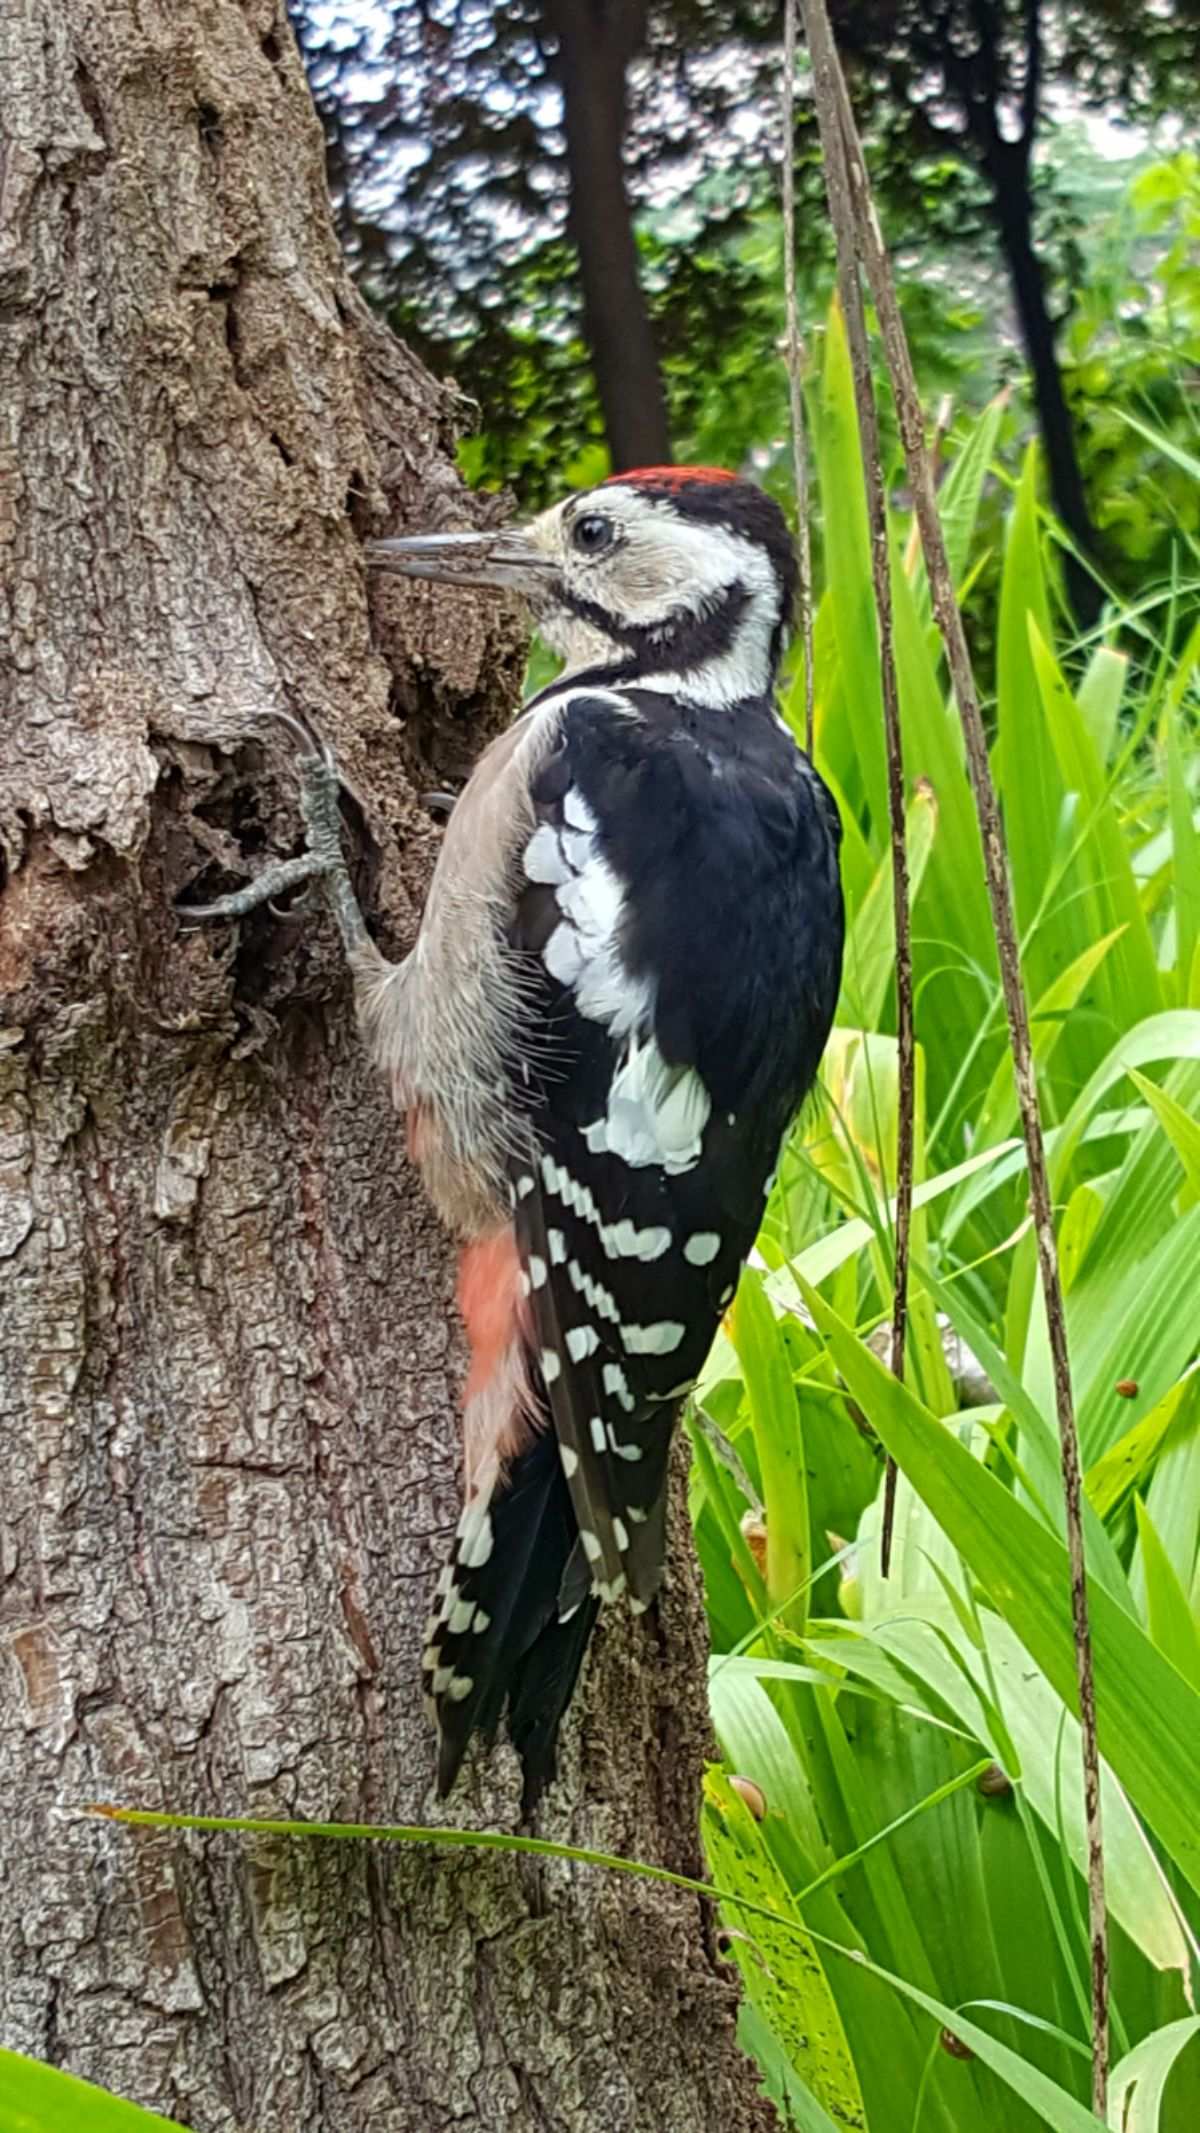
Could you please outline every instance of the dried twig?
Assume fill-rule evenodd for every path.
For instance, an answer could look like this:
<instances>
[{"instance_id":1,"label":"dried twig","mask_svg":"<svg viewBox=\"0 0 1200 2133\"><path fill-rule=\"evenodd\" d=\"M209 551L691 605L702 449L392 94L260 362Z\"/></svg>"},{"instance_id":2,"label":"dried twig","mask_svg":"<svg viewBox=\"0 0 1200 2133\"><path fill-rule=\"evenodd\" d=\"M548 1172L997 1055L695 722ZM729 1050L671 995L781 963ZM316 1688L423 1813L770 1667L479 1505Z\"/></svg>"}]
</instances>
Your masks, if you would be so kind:
<instances>
[{"instance_id":1,"label":"dried twig","mask_svg":"<svg viewBox=\"0 0 1200 2133\"><path fill-rule=\"evenodd\" d=\"M868 507L886 740L897 980L897 1054L898 1100L891 1367L898 1379L904 1374L913 1173L915 1069L912 966L902 747L894 647L886 498L862 290L860 285L854 211L845 141L839 120L836 81L839 69L823 6L801 0L813 75L814 98L824 157L826 186L837 247L838 283L850 351ZM881 1540L881 1570L886 1577L890 1562L896 1487L896 1464L889 1458L886 1475Z\"/></svg>"},{"instance_id":2,"label":"dried twig","mask_svg":"<svg viewBox=\"0 0 1200 2133\"><path fill-rule=\"evenodd\" d=\"M953 396L947 393L940 398L928 449L933 477L936 485L943 447L951 425L954 408ZM904 565L906 575L911 577L915 569L917 559L921 552L920 529L915 516L905 548Z\"/></svg>"},{"instance_id":3,"label":"dried twig","mask_svg":"<svg viewBox=\"0 0 1200 2133\"><path fill-rule=\"evenodd\" d=\"M1030 1196L1053 1366L1063 1476L1082 1743L1087 1842L1092 2001L1092 2102L1098 2117L1106 2117L1108 2081L1108 1952L1095 1696L1087 1596L1080 1464L1056 1241L1027 1008L1020 969L1003 834L975 682L937 510L922 411L887 254L873 205L864 159L823 0L804 0L807 32L820 98L829 100L830 131L837 131L858 239L883 337L936 618L941 633L961 721L978 816L1027 1156Z\"/></svg>"},{"instance_id":4,"label":"dried twig","mask_svg":"<svg viewBox=\"0 0 1200 2133\"><path fill-rule=\"evenodd\" d=\"M784 74L782 100L782 207L786 324L785 354L788 371L799 572L799 604L805 692L805 748L811 759L814 746L814 652L809 473L801 377L803 358L796 289L794 147L797 0L784 0Z\"/></svg>"}]
</instances>

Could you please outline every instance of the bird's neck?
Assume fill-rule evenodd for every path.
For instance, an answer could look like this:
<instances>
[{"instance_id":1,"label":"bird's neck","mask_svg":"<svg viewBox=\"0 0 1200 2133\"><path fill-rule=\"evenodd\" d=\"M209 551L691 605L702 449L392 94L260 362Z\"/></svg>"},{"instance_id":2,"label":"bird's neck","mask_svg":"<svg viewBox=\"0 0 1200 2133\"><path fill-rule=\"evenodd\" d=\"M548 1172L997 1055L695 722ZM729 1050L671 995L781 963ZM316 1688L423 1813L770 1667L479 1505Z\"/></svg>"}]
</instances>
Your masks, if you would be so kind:
<instances>
[{"instance_id":1,"label":"bird's neck","mask_svg":"<svg viewBox=\"0 0 1200 2133\"><path fill-rule=\"evenodd\" d=\"M738 582L720 589L695 609L681 606L655 621L625 621L590 603L579 603L555 626L543 628L546 640L565 657L561 684L588 675L613 686L624 685L660 691L709 708L726 708L751 698L769 697L774 693L782 644L777 601Z\"/></svg>"}]
</instances>

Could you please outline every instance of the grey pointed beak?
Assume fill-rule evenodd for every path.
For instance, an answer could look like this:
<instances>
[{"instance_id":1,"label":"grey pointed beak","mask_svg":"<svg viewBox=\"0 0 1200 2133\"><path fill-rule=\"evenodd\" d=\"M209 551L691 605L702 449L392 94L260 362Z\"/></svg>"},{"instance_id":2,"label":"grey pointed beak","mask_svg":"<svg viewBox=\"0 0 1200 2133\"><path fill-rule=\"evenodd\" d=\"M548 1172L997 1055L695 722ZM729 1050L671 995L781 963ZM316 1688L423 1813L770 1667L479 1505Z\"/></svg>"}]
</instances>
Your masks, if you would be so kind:
<instances>
[{"instance_id":1,"label":"grey pointed beak","mask_svg":"<svg viewBox=\"0 0 1200 2133\"><path fill-rule=\"evenodd\" d=\"M449 584L487 587L531 595L549 583L555 566L520 528L509 528L497 533L459 533L379 539L366 543L367 566L413 578Z\"/></svg>"}]
</instances>

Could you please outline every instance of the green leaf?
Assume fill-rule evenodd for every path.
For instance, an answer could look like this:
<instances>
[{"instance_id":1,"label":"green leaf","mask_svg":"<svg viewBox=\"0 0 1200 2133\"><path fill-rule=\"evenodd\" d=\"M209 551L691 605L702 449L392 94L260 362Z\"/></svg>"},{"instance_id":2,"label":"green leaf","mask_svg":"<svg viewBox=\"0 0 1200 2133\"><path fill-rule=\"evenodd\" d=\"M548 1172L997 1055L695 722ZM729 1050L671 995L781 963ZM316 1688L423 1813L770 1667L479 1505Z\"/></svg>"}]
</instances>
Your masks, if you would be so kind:
<instances>
[{"instance_id":1,"label":"green leaf","mask_svg":"<svg viewBox=\"0 0 1200 2133\"><path fill-rule=\"evenodd\" d=\"M1200 1011L1174 1010L1153 1015L1125 1030L1092 1074L1073 1103L1060 1133L1055 1138L1050 1166L1056 1194L1061 1190L1062 1182L1077 1153L1088 1121L1104 1095L1129 1069L1165 1059L1200 1059Z\"/></svg>"},{"instance_id":2,"label":"green leaf","mask_svg":"<svg viewBox=\"0 0 1200 2133\"><path fill-rule=\"evenodd\" d=\"M1085 1484L1088 1499L1099 1516L1106 1519L1129 1488L1137 1482L1155 1456L1176 1419L1182 1404L1195 1390L1195 1379L1189 1377L1174 1384L1161 1399L1087 1469Z\"/></svg>"},{"instance_id":3,"label":"green leaf","mask_svg":"<svg viewBox=\"0 0 1200 2133\"><path fill-rule=\"evenodd\" d=\"M1108 2107L1108 2126L1120 2133L1160 2133L1163 2094L1167 2081L1181 2053L1200 2035L1200 2017L1190 2016L1156 2029L1129 2052L1113 2070Z\"/></svg>"},{"instance_id":4,"label":"green leaf","mask_svg":"<svg viewBox=\"0 0 1200 2133\"><path fill-rule=\"evenodd\" d=\"M1192 1193L1200 1195L1200 1123L1167 1091L1134 1068L1129 1068L1129 1078L1138 1088L1154 1111L1183 1166Z\"/></svg>"},{"instance_id":5,"label":"green leaf","mask_svg":"<svg viewBox=\"0 0 1200 2133\"><path fill-rule=\"evenodd\" d=\"M794 2129L794 2133L839 2133L835 2122L806 2087L794 2069L785 2048L752 1998L744 1997L738 2013L738 2041L743 2051L755 2061L761 2074L765 2093L781 2115L784 2124Z\"/></svg>"},{"instance_id":6,"label":"green leaf","mask_svg":"<svg viewBox=\"0 0 1200 2133\"><path fill-rule=\"evenodd\" d=\"M934 1302L974 1352L1020 1427L1020 1464L1041 1513L1057 1533L1065 1533L1065 1515L1061 1494L1061 1457L1056 1425L1032 1398L964 1297L961 1283L939 1282L922 1261L914 1261L913 1271ZM1127 1581L1112 1542L1085 1494L1084 1530L1091 1575L1100 1579L1116 1603L1134 1615Z\"/></svg>"},{"instance_id":7,"label":"green leaf","mask_svg":"<svg viewBox=\"0 0 1200 2133\"><path fill-rule=\"evenodd\" d=\"M1194 1621L1188 1600L1143 1500L1138 1496L1135 1505L1142 1570L1145 1584L1150 1634L1156 1646L1196 1691L1200 1691L1200 1631Z\"/></svg>"},{"instance_id":8,"label":"green leaf","mask_svg":"<svg viewBox=\"0 0 1200 2133\"><path fill-rule=\"evenodd\" d=\"M939 490L938 505L954 586L961 587L968 563L983 488L994 456L999 429L1009 398L1006 390L991 400L975 422ZM928 613L928 595L926 590L923 602Z\"/></svg>"},{"instance_id":9,"label":"green leaf","mask_svg":"<svg viewBox=\"0 0 1200 2133\"><path fill-rule=\"evenodd\" d=\"M807 1594L812 1561L809 1530L806 1471L799 1410L781 1330L755 1269L745 1268L731 1315L733 1340L743 1372L758 1457L767 1529L767 1594L770 1607L795 1629L802 1629L807 1616Z\"/></svg>"},{"instance_id":10,"label":"green leaf","mask_svg":"<svg viewBox=\"0 0 1200 2133\"><path fill-rule=\"evenodd\" d=\"M934 2019L941 2028L948 2029L995 2073L1057 2133L1095 2133L1101 2122L1071 2095L965 2015L859 1955L854 1957L870 1975L876 1976ZM818 1946L830 1946L821 1936L813 1935Z\"/></svg>"},{"instance_id":11,"label":"green leaf","mask_svg":"<svg viewBox=\"0 0 1200 2133\"><path fill-rule=\"evenodd\" d=\"M1121 932L1117 928L1088 945L1066 970L1059 973L1033 1007L1030 1018L1032 1049L1039 1076L1050 1062L1070 1012L1075 1009ZM986 1146L1010 1133L1020 1117L1011 1054L1006 1050L997 1066L981 1108L973 1124L973 1134Z\"/></svg>"},{"instance_id":12,"label":"green leaf","mask_svg":"<svg viewBox=\"0 0 1200 2133\"><path fill-rule=\"evenodd\" d=\"M861 2128L866 2124L862 2096L837 2004L813 1941L804 1930L801 1913L766 1842L763 1831L721 1772L710 1771L705 1778L704 1844L715 1875L723 1884L752 1892L761 1908L793 1922L789 1931L757 1917L750 1928L754 1946L738 1937L732 1943L747 1994L778 2040L799 2079L840 2127ZM728 1922L738 1933L746 1928L745 1917L732 1910Z\"/></svg>"},{"instance_id":13,"label":"green leaf","mask_svg":"<svg viewBox=\"0 0 1200 2133\"><path fill-rule=\"evenodd\" d=\"M906 779L930 785L937 811L937 829L918 894L913 893L914 966L919 1005L919 1032L937 1076L936 1102L944 1101L944 1085L956 1080L961 1063L968 1069L956 1094L959 1101L984 1069L974 1067L971 1047L979 1029L984 989L999 984L976 811L965 769L961 726L946 696L921 629L907 575L897 560L892 569L894 636Z\"/></svg>"},{"instance_id":14,"label":"green leaf","mask_svg":"<svg viewBox=\"0 0 1200 2133\"><path fill-rule=\"evenodd\" d=\"M846 939L842 992L836 1019L841 1025L866 1031L876 1031L896 966L892 865L890 849L880 862L868 891L853 916ZM923 783L916 791L905 816L911 898L916 899L934 840L938 816L934 790Z\"/></svg>"},{"instance_id":15,"label":"green leaf","mask_svg":"<svg viewBox=\"0 0 1200 2133\"><path fill-rule=\"evenodd\" d=\"M828 317L817 446L829 601L845 703L853 713L835 729L829 721L823 722L822 742L852 807L868 803L876 851L881 848L888 820L885 748L877 625L871 569L871 550L852 373L842 312L835 298Z\"/></svg>"},{"instance_id":16,"label":"green leaf","mask_svg":"<svg viewBox=\"0 0 1200 2133\"><path fill-rule=\"evenodd\" d=\"M20 2054L0 2048L0 2128L6 2133L76 2133L153 2133L153 2129L171 2129L171 2133L187 2133L180 2124L128 2102L88 2082Z\"/></svg>"},{"instance_id":17,"label":"green leaf","mask_svg":"<svg viewBox=\"0 0 1200 2133\"><path fill-rule=\"evenodd\" d=\"M1065 1547L891 1376L813 1289L805 1296L847 1386L984 1588L1070 1710L1077 1707L1068 1561ZM1118 1604L1093 1579L1089 1587L1101 1752L1190 1884L1200 1892L1200 1830L1192 1806L1200 1794L1200 1699Z\"/></svg>"},{"instance_id":18,"label":"green leaf","mask_svg":"<svg viewBox=\"0 0 1200 2133\"><path fill-rule=\"evenodd\" d=\"M1129 663L1128 656L1102 645L1095 651L1079 686L1077 704L1100 765L1106 765L1111 753L1121 701L1128 675Z\"/></svg>"},{"instance_id":19,"label":"green leaf","mask_svg":"<svg viewBox=\"0 0 1200 2133\"><path fill-rule=\"evenodd\" d=\"M1184 1393L1171 1426L1163 1442L1144 1497L1160 1542L1183 1589L1189 1593L1196 1618L1200 1621L1200 1385L1200 1361L1195 1362L1184 1377ZM1135 1595L1144 1600L1144 1590L1140 1593L1136 1559L1131 1580Z\"/></svg>"},{"instance_id":20,"label":"green leaf","mask_svg":"<svg viewBox=\"0 0 1200 2133\"><path fill-rule=\"evenodd\" d=\"M1093 1244L1083 1276L1073 1289L1067 1312L1081 1447L1088 1466L1134 1422L1153 1409L1179 1379L1195 1351L1195 1311L1200 1263L1200 1206L1194 1206L1158 1238L1133 1268L1119 1268ZM1027 1368L1027 1382L1046 1412L1053 1408L1052 1373L1046 1369L1040 1349Z\"/></svg>"},{"instance_id":21,"label":"green leaf","mask_svg":"<svg viewBox=\"0 0 1200 2133\"><path fill-rule=\"evenodd\" d=\"M830 1629L815 1624L805 1643L817 1659L844 1665L877 1686L886 1680L874 1662L874 1651L885 1654L902 1686L892 1693L912 1699L918 1682L927 1694L932 1715L952 1711L1016 1783L1052 1838L1084 1877L1087 1857L1078 1726L1006 1622L987 1610L981 1621L986 1658L963 1633L948 1601L927 1582L923 1591L910 1588L877 1620ZM1164 1876L1149 1852L1143 1830L1107 1769L1101 1773L1108 1910L1156 1968L1188 1974L1191 1953Z\"/></svg>"},{"instance_id":22,"label":"green leaf","mask_svg":"<svg viewBox=\"0 0 1200 2133\"><path fill-rule=\"evenodd\" d=\"M1200 947L1200 835L1195 826L1180 737L1180 719L1177 712L1168 718L1166 741L1167 791L1172 844L1175 897L1176 952L1176 999L1179 1006L1200 1005L1200 1001L1193 1002L1190 992L1191 975Z\"/></svg>"},{"instance_id":23,"label":"green leaf","mask_svg":"<svg viewBox=\"0 0 1200 2133\"><path fill-rule=\"evenodd\" d=\"M1140 435L1158 451L1177 465L1195 482L1200 483L1200 459L1184 450L1168 435L1152 428L1124 409L1117 409L1120 419Z\"/></svg>"},{"instance_id":24,"label":"green leaf","mask_svg":"<svg viewBox=\"0 0 1200 2133\"><path fill-rule=\"evenodd\" d=\"M1084 812L1083 841L1076 865L1089 886L1086 907L1091 909L1093 933L1120 932L1103 972L1111 1012L1126 1021L1152 1015L1162 1004L1153 946L1133 874L1129 848L1118 821L1099 760L1077 706L1036 619L1029 618L1029 632L1033 667L1064 791L1080 796Z\"/></svg>"},{"instance_id":25,"label":"green leaf","mask_svg":"<svg viewBox=\"0 0 1200 2133\"><path fill-rule=\"evenodd\" d=\"M1026 455L1008 536L1001 586L997 659L997 782L1001 788L1018 923L1022 937L1029 932L1041 909L1043 896L1054 866L1064 792L1058 764L1042 711L1031 649L1030 620L1047 641L1051 633L1038 523L1036 449L1031 445ZM1087 944L1075 920L1068 916L1069 944L1056 954L1053 936L1048 931L1035 943L1028 956L1030 990L1038 996Z\"/></svg>"},{"instance_id":26,"label":"green leaf","mask_svg":"<svg viewBox=\"0 0 1200 2133\"><path fill-rule=\"evenodd\" d=\"M784 1308L796 1301L798 1280L822 1283L849 1259L875 1241L876 1231L870 1223L857 1217L828 1232L768 1278L767 1293ZM913 1188L913 1210L923 1209L980 1172L998 1164L1003 1158L1023 1148L1019 1141L1012 1139L984 1150ZM895 1199L887 1201L886 1214L894 1223Z\"/></svg>"}]
</instances>

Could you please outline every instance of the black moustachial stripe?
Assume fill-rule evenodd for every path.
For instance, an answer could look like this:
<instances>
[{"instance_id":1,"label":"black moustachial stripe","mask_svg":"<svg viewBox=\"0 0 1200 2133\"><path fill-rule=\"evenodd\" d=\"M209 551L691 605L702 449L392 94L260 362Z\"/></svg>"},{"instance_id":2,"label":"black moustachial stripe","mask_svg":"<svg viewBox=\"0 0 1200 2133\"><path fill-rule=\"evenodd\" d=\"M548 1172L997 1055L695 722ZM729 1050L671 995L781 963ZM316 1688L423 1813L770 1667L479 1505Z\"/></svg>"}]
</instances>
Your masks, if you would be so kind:
<instances>
[{"instance_id":1,"label":"black moustachial stripe","mask_svg":"<svg viewBox=\"0 0 1200 2133\"><path fill-rule=\"evenodd\" d=\"M598 603L564 586L558 596L563 607L627 651L629 658L611 675L614 681L664 674L690 674L730 650L749 603L749 594L741 581L735 581L699 609L677 608L651 625L624 621Z\"/></svg>"},{"instance_id":2,"label":"black moustachial stripe","mask_svg":"<svg viewBox=\"0 0 1200 2133\"><path fill-rule=\"evenodd\" d=\"M637 1608L649 1606L662 1574L666 1474L674 1426L756 1234L781 1139L812 1083L838 998L843 922L837 858L840 827L832 798L763 697L740 706L737 717L633 686L614 692L610 676L601 694L571 684L553 750L533 781L534 833L517 861L509 946L524 989L521 1059L512 1063L508 1100L529 1131L509 1170L538 1433L479 1513L465 1513L430 1664L442 1733L441 1786L450 1785L473 1730L493 1731L505 1706L531 1799L553 1770L554 1745L600 1601L626 1593ZM661 1140L644 1145L647 1116Z\"/></svg>"}]
</instances>

